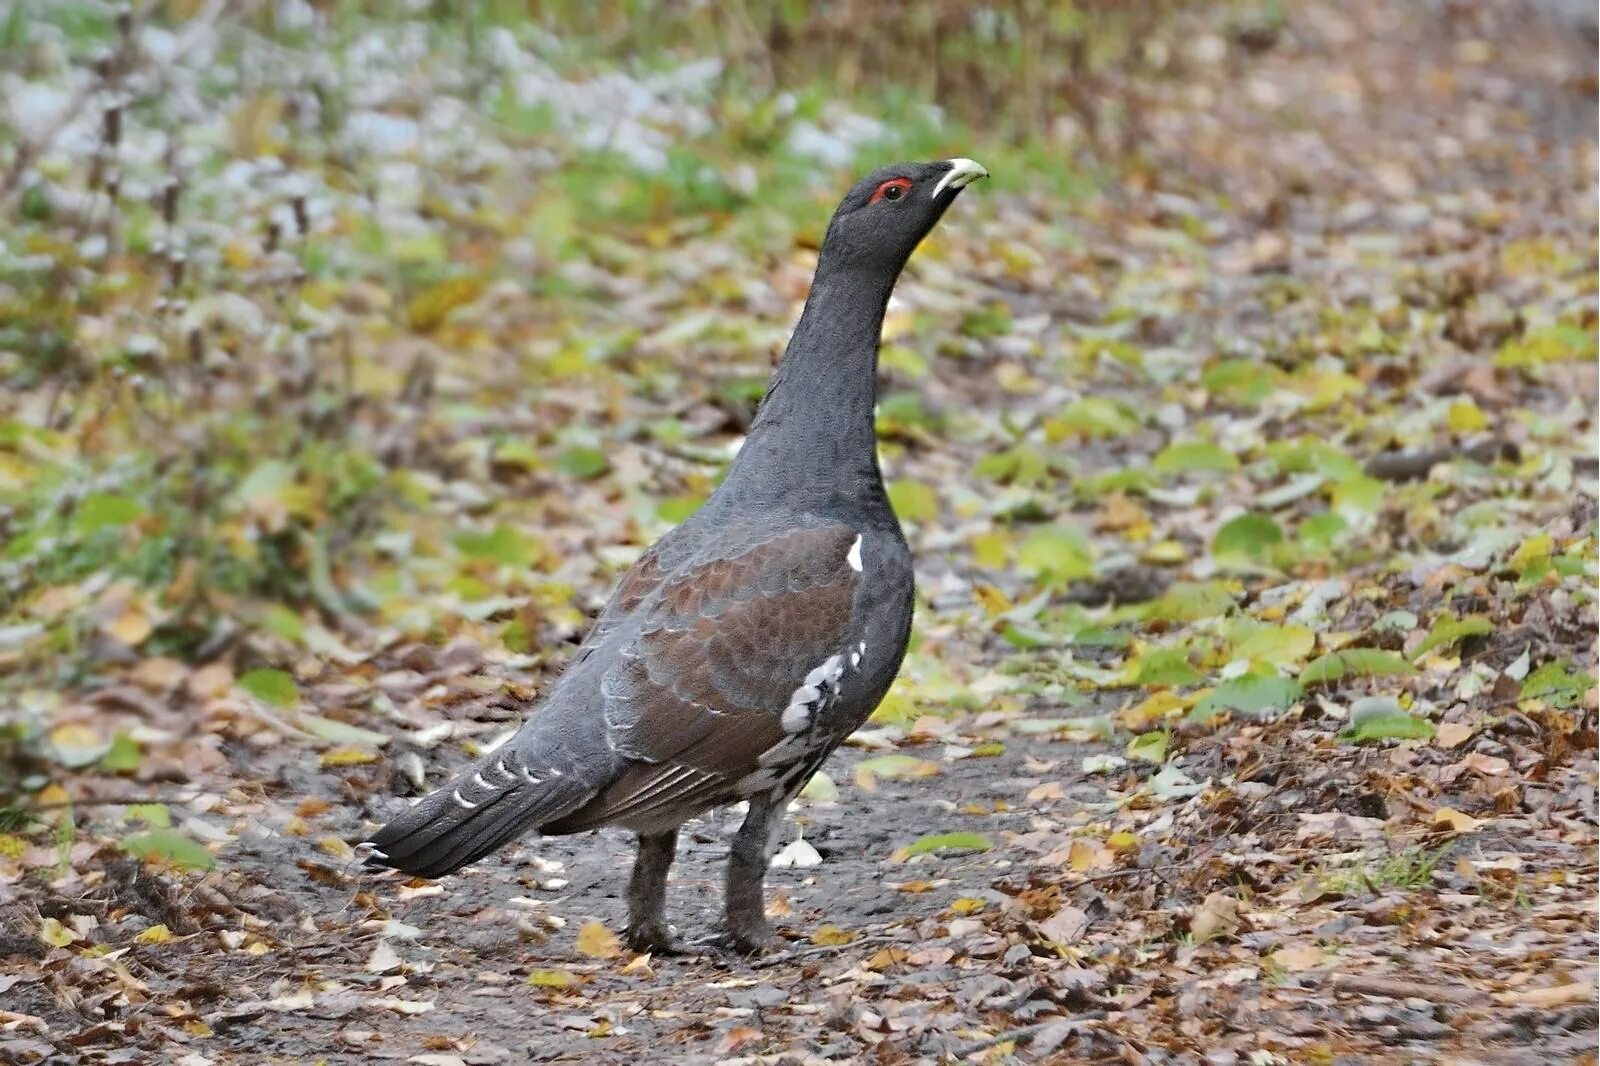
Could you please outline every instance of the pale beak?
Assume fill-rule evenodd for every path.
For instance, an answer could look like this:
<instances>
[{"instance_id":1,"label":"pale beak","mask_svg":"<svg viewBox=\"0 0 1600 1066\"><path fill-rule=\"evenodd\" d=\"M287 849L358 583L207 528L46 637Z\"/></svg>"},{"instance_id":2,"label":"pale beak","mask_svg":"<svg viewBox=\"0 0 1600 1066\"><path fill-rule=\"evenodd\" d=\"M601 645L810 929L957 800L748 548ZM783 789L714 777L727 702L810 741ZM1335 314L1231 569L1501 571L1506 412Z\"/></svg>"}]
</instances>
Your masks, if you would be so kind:
<instances>
[{"instance_id":1,"label":"pale beak","mask_svg":"<svg viewBox=\"0 0 1600 1066\"><path fill-rule=\"evenodd\" d=\"M947 161L952 169L942 177L933 190L933 197L937 198L947 187L952 189L959 190L976 180L988 176L988 170L979 163L971 159L959 157Z\"/></svg>"}]
</instances>

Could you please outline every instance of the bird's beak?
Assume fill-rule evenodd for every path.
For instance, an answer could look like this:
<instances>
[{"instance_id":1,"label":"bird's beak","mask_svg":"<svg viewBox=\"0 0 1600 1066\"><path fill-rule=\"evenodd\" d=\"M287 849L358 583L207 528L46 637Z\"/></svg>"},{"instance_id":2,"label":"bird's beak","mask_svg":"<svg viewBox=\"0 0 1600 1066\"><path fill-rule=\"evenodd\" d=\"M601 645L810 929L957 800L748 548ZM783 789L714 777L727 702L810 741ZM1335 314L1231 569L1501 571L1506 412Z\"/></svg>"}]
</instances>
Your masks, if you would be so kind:
<instances>
[{"instance_id":1,"label":"bird's beak","mask_svg":"<svg viewBox=\"0 0 1600 1066\"><path fill-rule=\"evenodd\" d=\"M971 159L958 157L947 161L951 168L939 181L933 191L933 197L937 198L947 187L956 190L961 189L979 178L988 177L988 170L979 163Z\"/></svg>"}]
</instances>

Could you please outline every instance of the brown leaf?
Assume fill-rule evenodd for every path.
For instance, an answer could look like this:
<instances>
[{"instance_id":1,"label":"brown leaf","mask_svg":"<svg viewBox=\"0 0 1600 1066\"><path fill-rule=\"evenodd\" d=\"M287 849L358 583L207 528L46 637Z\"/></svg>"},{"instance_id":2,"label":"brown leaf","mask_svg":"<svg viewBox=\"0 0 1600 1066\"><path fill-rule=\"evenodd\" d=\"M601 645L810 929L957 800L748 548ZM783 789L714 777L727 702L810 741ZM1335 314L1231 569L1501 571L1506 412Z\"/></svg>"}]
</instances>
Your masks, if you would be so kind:
<instances>
[{"instance_id":1,"label":"brown leaf","mask_svg":"<svg viewBox=\"0 0 1600 1066\"><path fill-rule=\"evenodd\" d=\"M1203 942L1219 937L1230 936L1239 930L1242 924L1239 901L1223 892L1210 893L1190 918L1190 930L1196 941Z\"/></svg>"},{"instance_id":2,"label":"brown leaf","mask_svg":"<svg viewBox=\"0 0 1600 1066\"><path fill-rule=\"evenodd\" d=\"M1070 905L1064 905L1046 920L1035 924L1034 928L1042 938L1065 945L1070 945L1079 941L1088 930L1090 923L1089 915L1085 911Z\"/></svg>"},{"instance_id":3,"label":"brown leaf","mask_svg":"<svg viewBox=\"0 0 1600 1066\"><path fill-rule=\"evenodd\" d=\"M1494 1000L1503 1005L1548 1009L1583 1004L1594 1003L1595 991L1593 985L1577 982L1548 987L1495 993Z\"/></svg>"}]
</instances>

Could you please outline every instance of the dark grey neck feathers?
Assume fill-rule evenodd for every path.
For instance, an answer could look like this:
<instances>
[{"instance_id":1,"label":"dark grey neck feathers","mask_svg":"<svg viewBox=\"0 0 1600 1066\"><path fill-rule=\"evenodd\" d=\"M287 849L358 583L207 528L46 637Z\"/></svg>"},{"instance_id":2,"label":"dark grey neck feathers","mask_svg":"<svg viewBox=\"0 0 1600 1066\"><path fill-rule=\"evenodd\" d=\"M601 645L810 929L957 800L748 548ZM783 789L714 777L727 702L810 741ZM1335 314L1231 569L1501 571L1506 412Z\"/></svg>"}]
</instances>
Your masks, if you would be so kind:
<instances>
[{"instance_id":1,"label":"dark grey neck feathers","mask_svg":"<svg viewBox=\"0 0 1600 1066\"><path fill-rule=\"evenodd\" d=\"M825 250L800 320L760 406L755 421L727 479L728 494L749 502L766 502L786 511L876 507L885 499L876 457L874 422L878 349L886 306L898 274L839 261Z\"/></svg>"}]
</instances>

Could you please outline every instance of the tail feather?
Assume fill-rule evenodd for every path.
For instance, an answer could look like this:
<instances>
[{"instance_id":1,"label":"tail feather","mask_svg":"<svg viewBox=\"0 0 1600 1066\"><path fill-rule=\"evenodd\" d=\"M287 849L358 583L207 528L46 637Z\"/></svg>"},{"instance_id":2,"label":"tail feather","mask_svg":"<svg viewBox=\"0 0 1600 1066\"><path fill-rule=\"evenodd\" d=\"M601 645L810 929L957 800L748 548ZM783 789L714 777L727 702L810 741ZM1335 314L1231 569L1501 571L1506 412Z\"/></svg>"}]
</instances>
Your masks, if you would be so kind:
<instances>
[{"instance_id":1,"label":"tail feather","mask_svg":"<svg viewBox=\"0 0 1600 1066\"><path fill-rule=\"evenodd\" d=\"M492 757L465 772L392 819L366 843L368 865L383 866L434 879L484 857L524 831L560 817L585 804L595 791L571 776L553 776L534 782L496 770L505 765Z\"/></svg>"}]
</instances>

